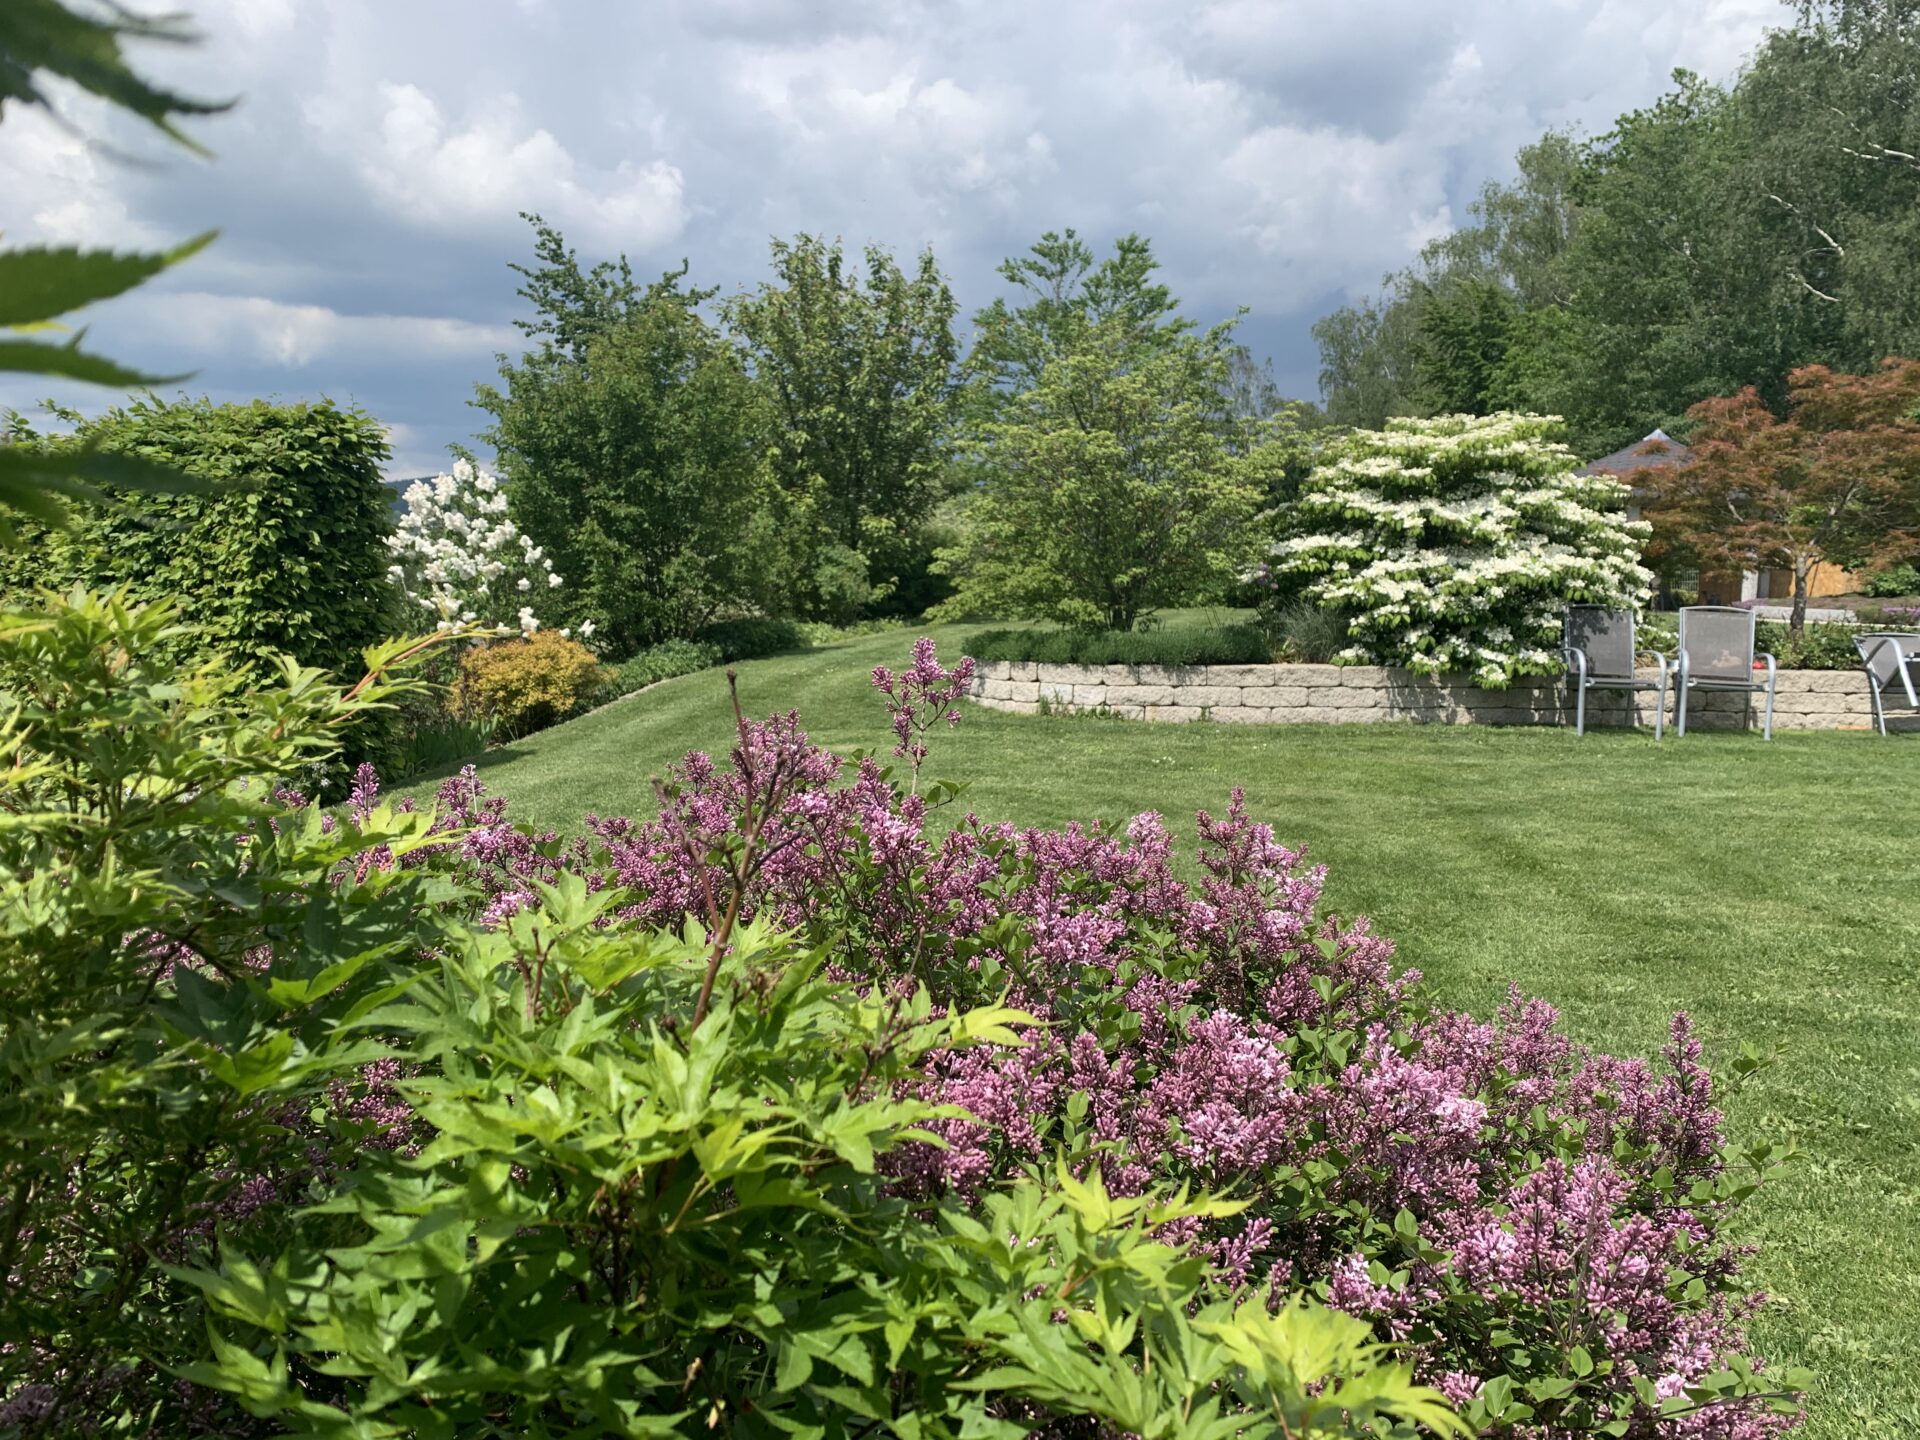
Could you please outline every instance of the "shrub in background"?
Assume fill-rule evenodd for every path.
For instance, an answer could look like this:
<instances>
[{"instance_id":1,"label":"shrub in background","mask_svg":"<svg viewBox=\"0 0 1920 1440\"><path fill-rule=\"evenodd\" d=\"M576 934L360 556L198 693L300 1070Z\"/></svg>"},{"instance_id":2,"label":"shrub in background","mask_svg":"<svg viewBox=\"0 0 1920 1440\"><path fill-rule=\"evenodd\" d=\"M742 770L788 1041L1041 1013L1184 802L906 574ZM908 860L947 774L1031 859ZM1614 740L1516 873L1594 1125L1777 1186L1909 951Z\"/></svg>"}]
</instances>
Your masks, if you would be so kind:
<instances>
[{"instance_id":1,"label":"shrub in background","mask_svg":"<svg viewBox=\"0 0 1920 1440\"><path fill-rule=\"evenodd\" d=\"M1505 414L1389 420L1384 431L1356 431L1335 448L1336 458L1314 469L1294 503L1282 510L1272 569L1304 582L1306 598L1349 619L1352 640L1342 657L1357 663L1401 665L1420 673L1469 672L1483 685L1500 688L1521 675L1559 673L1563 610L1569 602L1638 607L1650 596L1652 577L1638 562L1649 526L1624 517L1625 487L1608 475L1578 475L1573 452L1553 438L1562 427L1554 417Z\"/></svg>"},{"instance_id":2,"label":"shrub in background","mask_svg":"<svg viewBox=\"0 0 1920 1440\"><path fill-rule=\"evenodd\" d=\"M625 655L669 636L684 635L726 606L761 602L761 558L770 488L762 452L764 427L759 397L739 354L700 312L715 292L684 285L685 267L650 284L636 284L624 259L583 268L556 229L531 214L537 264L513 267L526 281L518 293L533 304L535 319L517 322L535 346L514 362L502 360L499 385L480 385L475 402L495 419L487 435L497 449L514 520L554 561L569 582L542 618L578 630L595 623L610 654Z\"/></svg>"},{"instance_id":3,"label":"shrub in background","mask_svg":"<svg viewBox=\"0 0 1920 1440\"><path fill-rule=\"evenodd\" d=\"M387 572L414 608L407 616L407 626L431 625L442 632L466 625L519 630L528 636L540 628L542 614L551 615L566 582L547 554L511 519L507 495L494 476L462 459L449 472L409 485L402 497L403 507L388 543L394 559ZM590 617L580 622L581 639L591 638L596 626Z\"/></svg>"},{"instance_id":4,"label":"shrub in background","mask_svg":"<svg viewBox=\"0 0 1920 1440\"><path fill-rule=\"evenodd\" d=\"M809 621L796 622L796 631L801 645L809 648L837 643L849 639L893 632L903 632L913 628L911 622L896 618L873 617L838 626L827 622Z\"/></svg>"},{"instance_id":5,"label":"shrub in background","mask_svg":"<svg viewBox=\"0 0 1920 1440\"><path fill-rule=\"evenodd\" d=\"M1001 629L979 632L968 641L968 652L979 661L1029 661L1094 665L1115 664L1178 666L1213 664L1263 664L1272 658L1270 647L1259 629L1250 625L1184 626L1152 631L1086 631L1038 629Z\"/></svg>"},{"instance_id":6,"label":"shrub in background","mask_svg":"<svg viewBox=\"0 0 1920 1440\"><path fill-rule=\"evenodd\" d=\"M724 315L743 346L766 411L763 453L777 491L773 531L746 553L752 572L784 572L786 592L769 608L844 624L880 608L924 604L939 582L928 582L929 524L950 482L945 460L957 386L954 296L929 249L905 265L878 245L849 256L839 241L804 234L771 243L771 279L725 303Z\"/></svg>"},{"instance_id":7,"label":"shrub in background","mask_svg":"<svg viewBox=\"0 0 1920 1440\"><path fill-rule=\"evenodd\" d=\"M1837 671L1858 670L1861 662L1853 637L1868 630L1915 628L1920 612L1904 612L1896 607L1885 607L1878 617L1858 624L1839 622L1808 622L1799 638L1792 635L1788 622L1760 620L1756 623L1756 653L1774 653L1780 668ZM1669 613L1647 616L1639 629L1639 642L1644 652L1656 651L1672 656L1677 653L1677 618Z\"/></svg>"},{"instance_id":8,"label":"shrub in background","mask_svg":"<svg viewBox=\"0 0 1920 1440\"><path fill-rule=\"evenodd\" d=\"M748 617L720 621L701 627L693 637L696 641L715 647L723 663L766 657L801 649L805 643L798 625L792 620L761 617Z\"/></svg>"},{"instance_id":9,"label":"shrub in background","mask_svg":"<svg viewBox=\"0 0 1920 1440\"><path fill-rule=\"evenodd\" d=\"M384 430L372 416L331 402L220 404L202 398L166 402L147 397L80 423L71 435L26 440L62 454L81 450L127 456L213 483L197 494L119 493L119 506L75 512L66 528L30 533L29 543L0 559L5 589L18 597L37 587L124 586L138 599L176 598L195 624L170 644L204 646L234 658L263 677L275 675L280 654L344 675L360 673L362 651L391 632L392 611L386 540L392 526L391 497L378 468L389 454Z\"/></svg>"},{"instance_id":10,"label":"shrub in background","mask_svg":"<svg viewBox=\"0 0 1920 1440\"><path fill-rule=\"evenodd\" d=\"M595 692L588 703L597 706L656 683L713 667L723 662L719 648L706 642L687 640L670 640L642 651L611 670L610 677Z\"/></svg>"},{"instance_id":11,"label":"shrub in background","mask_svg":"<svg viewBox=\"0 0 1920 1440\"><path fill-rule=\"evenodd\" d=\"M1920 567L1908 563L1894 566L1877 572L1868 577L1863 587L1865 595L1877 598L1896 598L1920 593Z\"/></svg>"},{"instance_id":12,"label":"shrub in background","mask_svg":"<svg viewBox=\"0 0 1920 1440\"><path fill-rule=\"evenodd\" d=\"M1350 631L1346 618L1300 595L1280 602L1262 605L1262 618L1276 659L1284 662L1324 664L1332 662L1348 644Z\"/></svg>"},{"instance_id":13,"label":"shrub in background","mask_svg":"<svg viewBox=\"0 0 1920 1440\"><path fill-rule=\"evenodd\" d=\"M473 647L460 658L457 694L458 708L490 718L504 738L515 738L552 725L569 716L608 681L608 671L585 646L557 632L542 630L526 638Z\"/></svg>"},{"instance_id":14,"label":"shrub in background","mask_svg":"<svg viewBox=\"0 0 1920 1440\"><path fill-rule=\"evenodd\" d=\"M1007 400L979 429L973 448L983 477L954 546L941 552L940 568L956 580L956 593L931 613L959 617L982 614L1051 621L1080 628L1125 630L1157 609L1218 599L1255 550L1253 522L1261 492L1247 458L1234 452L1216 416L1226 363L1218 339L1177 336L1141 353L1131 353L1114 332L1117 321L1086 336L1070 351L1051 358L1030 389Z\"/></svg>"},{"instance_id":15,"label":"shrub in background","mask_svg":"<svg viewBox=\"0 0 1920 1440\"><path fill-rule=\"evenodd\" d=\"M1860 667L1862 659L1852 637L1870 627L1832 623L1806 625L1799 636L1793 635L1789 623L1763 620L1756 624L1756 651L1774 654L1780 667L1785 669L1854 670Z\"/></svg>"}]
</instances>

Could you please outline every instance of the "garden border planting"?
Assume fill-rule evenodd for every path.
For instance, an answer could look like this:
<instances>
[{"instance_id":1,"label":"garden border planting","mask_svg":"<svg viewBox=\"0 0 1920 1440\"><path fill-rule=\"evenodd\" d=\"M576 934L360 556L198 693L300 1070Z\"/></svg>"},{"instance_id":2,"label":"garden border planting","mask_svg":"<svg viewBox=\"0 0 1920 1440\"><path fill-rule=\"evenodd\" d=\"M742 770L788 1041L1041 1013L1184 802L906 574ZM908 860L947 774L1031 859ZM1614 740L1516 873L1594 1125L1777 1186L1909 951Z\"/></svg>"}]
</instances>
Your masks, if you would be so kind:
<instances>
[{"instance_id":1,"label":"garden border planting","mask_svg":"<svg viewBox=\"0 0 1920 1440\"><path fill-rule=\"evenodd\" d=\"M1555 725L1573 723L1571 695L1563 677L1521 680L1505 691L1476 687L1467 676L1436 678L1393 667L1290 664L1171 667L1136 665L1092 666L1009 661L982 661L972 682L971 697L983 707L1017 713L1096 712L1157 722L1294 723L1374 723L1393 720L1450 724ZM1866 681L1859 671L1782 670L1778 676L1774 722L1778 729L1870 728L1873 723ZM1588 724L1652 724L1655 693L1592 693L1588 699ZM1689 702L1689 727L1734 729L1745 723L1748 696L1697 692ZM1754 696L1754 721L1757 725L1763 698ZM1651 682L1658 673L1649 668L1638 673Z\"/></svg>"}]
</instances>

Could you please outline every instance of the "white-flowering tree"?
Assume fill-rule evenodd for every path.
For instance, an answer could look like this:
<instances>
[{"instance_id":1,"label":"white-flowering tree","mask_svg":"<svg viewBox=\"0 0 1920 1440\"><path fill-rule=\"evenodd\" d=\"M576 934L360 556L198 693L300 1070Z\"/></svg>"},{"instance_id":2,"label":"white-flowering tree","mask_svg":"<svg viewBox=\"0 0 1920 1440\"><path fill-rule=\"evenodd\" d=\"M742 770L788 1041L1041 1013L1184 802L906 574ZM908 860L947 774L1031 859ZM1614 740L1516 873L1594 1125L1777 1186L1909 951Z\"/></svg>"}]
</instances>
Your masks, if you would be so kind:
<instances>
[{"instance_id":1,"label":"white-flowering tree","mask_svg":"<svg viewBox=\"0 0 1920 1440\"><path fill-rule=\"evenodd\" d=\"M1649 526L1625 516L1626 486L1606 475L1578 475L1573 453L1556 439L1562 425L1557 417L1502 414L1389 420L1384 431L1358 431L1308 477L1296 502L1285 509L1271 568L1302 582L1309 599L1348 618L1352 643L1342 661L1398 665L1423 673L1468 672L1483 686L1502 688L1518 676L1559 672L1562 611L1570 602L1639 608L1651 595L1652 575L1638 563Z\"/></svg>"},{"instance_id":2,"label":"white-flowering tree","mask_svg":"<svg viewBox=\"0 0 1920 1440\"><path fill-rule=\"evenodd\" d=\"M388 542L396 560L387 572L411 600L432 616L439 631L470 627L515 629L529 636L541 627L536 608L541 597L561 588L564 582L546 555L509 518L507 498L496 477L462 459L447 473L410 485L403 496L407 506ZM594 626L590 619L580 626L582 639L591 636Z\"/></svg>"}]
</instances>

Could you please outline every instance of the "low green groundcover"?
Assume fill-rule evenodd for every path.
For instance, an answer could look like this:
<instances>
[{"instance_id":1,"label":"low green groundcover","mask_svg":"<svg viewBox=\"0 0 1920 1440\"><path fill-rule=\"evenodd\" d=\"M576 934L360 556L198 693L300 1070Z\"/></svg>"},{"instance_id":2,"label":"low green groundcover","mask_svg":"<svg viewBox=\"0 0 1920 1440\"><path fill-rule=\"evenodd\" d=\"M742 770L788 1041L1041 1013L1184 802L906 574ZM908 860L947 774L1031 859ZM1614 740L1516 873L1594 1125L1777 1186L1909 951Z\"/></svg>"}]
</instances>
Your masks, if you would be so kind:
<instances>
[{"instance_id":1,"label":"low green groundcover","mask_svg":"<svg viewBox=\"0 0 1920 1440\"><path fill-rule=\"evenodd\" d=\"M1030 661L1047 663L1177 665L1268 663L1273 655L1260 629L1246 624L1208 627L1194 626L1144 632L1091 632L1039 629L1003 629L982 632L967 641L967 652L979 661Z\"/></svg>"}]
</instances>

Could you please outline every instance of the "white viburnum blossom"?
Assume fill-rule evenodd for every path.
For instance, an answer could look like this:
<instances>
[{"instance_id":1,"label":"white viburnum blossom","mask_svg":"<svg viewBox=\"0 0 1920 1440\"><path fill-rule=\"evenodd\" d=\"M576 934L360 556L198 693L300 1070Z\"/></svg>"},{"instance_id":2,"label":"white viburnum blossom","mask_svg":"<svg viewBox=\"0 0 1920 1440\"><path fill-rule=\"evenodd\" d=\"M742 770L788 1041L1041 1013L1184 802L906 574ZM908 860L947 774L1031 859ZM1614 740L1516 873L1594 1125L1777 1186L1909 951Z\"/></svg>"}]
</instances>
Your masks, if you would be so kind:
<instances>
[{"instance_id":1,"label":"white viburnum blossom","mask_svg":"<svg viewBox=\"0 0 1920 1440\"><path fill-rule=\"evenodd\" d=\"M1570 602L1637 609L1651 597L1652 575L1638 563L1650 526L1625 518L1626 487L1608 475L1579 475L1572 452L1554 439L1562 424L1556 417L1504 414L1389 420L1384 431L1354 433L1337 456L1314 470L1285 514L1284 535L1272 548L1270 568L1304 580L1307 597L1350 618L1350 642L1341 662L1400 665L1421 673L1470 672L1481 686L1502 687L1521 675L1558 673L1563 610Z\"/></svg>"},{"instance_id":2,"label":"white viburnum blossom","mask_svg":"<svg viewBox=\"0 0 1920 1440\"><path fill-rule=\"evenodd\" d=\"M439 630L475 625L534 634L542 623L530 606L520 606L515 614L510 597L538 590L551 594L565 584L543 552L507 515L507 496L495 477L462 459L447 473L411 484L403 494L405 508L388 543L395 562L387 573L419 608L434 616Z\"/></svg>"}]
</instances>

